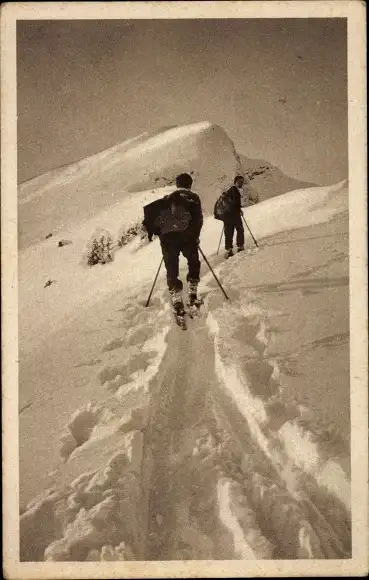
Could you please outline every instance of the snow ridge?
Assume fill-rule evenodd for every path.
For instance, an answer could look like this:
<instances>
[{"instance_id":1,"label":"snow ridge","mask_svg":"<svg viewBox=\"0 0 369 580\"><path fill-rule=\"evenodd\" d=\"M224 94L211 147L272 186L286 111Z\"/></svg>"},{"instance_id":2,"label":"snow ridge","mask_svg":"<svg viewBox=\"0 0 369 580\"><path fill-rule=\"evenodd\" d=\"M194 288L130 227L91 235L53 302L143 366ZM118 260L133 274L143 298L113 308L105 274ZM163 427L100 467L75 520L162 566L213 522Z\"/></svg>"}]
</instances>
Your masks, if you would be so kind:
<instances>
[{"instance_id":1,"label":"snow ridge","mask_svg":"<svg viewBox=\"0 0 369 580\"><path fill-rule=\"evenodd\" d=\"M77 163L26 182L20 186L19 196L21 203L19 207L20 233L20 247L26 247L44 238L42 234L46 230L52 232L80 223L82 216L87 219L123 200L131 193L155 188L158 184L175 186L175 175L184 172L190 172L195 180L195 186L201 194L203 205L206 211L211 211L214 204L214 196L230 183L236 173L240 171L240 163L233 143L221 127L207 122L203 122L169 129L155 134L144 134ZM43 216L42 222L37 218Z\"/></svg>"}]
</instances>

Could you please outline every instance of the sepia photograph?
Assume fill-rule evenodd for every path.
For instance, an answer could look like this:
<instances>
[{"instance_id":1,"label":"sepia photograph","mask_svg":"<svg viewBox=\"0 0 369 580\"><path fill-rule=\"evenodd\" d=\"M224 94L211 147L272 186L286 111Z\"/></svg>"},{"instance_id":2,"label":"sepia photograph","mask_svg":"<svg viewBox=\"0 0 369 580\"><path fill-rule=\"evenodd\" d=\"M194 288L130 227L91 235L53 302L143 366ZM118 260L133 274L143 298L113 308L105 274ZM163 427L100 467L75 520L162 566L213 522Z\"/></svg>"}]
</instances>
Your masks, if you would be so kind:
<instances>
[{"instance_id":1,"label":"sepia photograph","mask_svg":"<svg viewBox=\"0 0 369 580\"><path fill-rule=\"evenodd\" d=\"M13 43L1 45L3 62L15 65L6 120L13 115L14 149L7 150L2 215L4 234L2 261L15 260L2 299L11 331L3 377L4 418L13 417L2 448L13 442L12 479L4 488L17 512L7 516L13 549L8 548L9 578L166 577L210 577L295 574L303 563L316 573L367 572L367 446L366 408L367 404L367 309L365 287L366 187L364 139L364 68L354 94L351 15L365 24L365 7L359 2L301 2L285 2L278 12L278 2L220 2L224 10L216 14L217 3L118 2L119 16L106 5L101 18L81 9L84 3L46 3L45 13L37 3L15 16L6 4L1 26L12 13ZM357 62L365 65L364 27L358 29ZM359 136L358 150L351 149L353 136Z\"/></svg>"}]
</instances>

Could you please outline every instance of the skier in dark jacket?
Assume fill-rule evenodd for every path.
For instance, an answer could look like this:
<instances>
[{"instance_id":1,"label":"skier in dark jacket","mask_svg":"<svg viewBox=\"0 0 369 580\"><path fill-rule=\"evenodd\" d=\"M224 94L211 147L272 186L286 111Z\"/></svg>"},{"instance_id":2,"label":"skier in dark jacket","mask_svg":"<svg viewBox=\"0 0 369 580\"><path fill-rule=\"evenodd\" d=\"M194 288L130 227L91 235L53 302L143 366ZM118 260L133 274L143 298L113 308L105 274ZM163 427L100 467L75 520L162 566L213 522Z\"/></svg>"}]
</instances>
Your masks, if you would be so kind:
<instances>
[{"instance_id":1,"label":"skier in dark jacket","mask_svg":"<svg viewBox=\"0 0 369 580\"><path fill-rule=\"evenodd\" d=\"M200 233L203 223L203 217L201 203L199 196L191 190L193 180L189 174L184 173L177 176L176 181L177 190L167 196L168 206L161 214L154 225L159 236L167 274L167 282L174 308L178 312L182 312L184 308L182 294L183 284L179 277L179 258L181 252L187 260L188 266L187 280L188 284L189 304L194 304L197 298L197 290L200 274L200 263L198 250Z\"/></svg>"},{"instance_id":2,"label":"skier in dark jacket","mask_svg":"<svg viewBox=\"0 0 369 580\"><path fill-rule=\"evenodd\" d=\"M233 241L234 231L236 230L237 234L236 236L237 252L244 251L244 229L242 219L241 195L244 182L244 178L238 174L234 180L234 185L228 190L226 194L231 199L231 210L225 215L223 220L224 224L224 230L226 258L233 256Z\"/></svg>"}]
</instances>

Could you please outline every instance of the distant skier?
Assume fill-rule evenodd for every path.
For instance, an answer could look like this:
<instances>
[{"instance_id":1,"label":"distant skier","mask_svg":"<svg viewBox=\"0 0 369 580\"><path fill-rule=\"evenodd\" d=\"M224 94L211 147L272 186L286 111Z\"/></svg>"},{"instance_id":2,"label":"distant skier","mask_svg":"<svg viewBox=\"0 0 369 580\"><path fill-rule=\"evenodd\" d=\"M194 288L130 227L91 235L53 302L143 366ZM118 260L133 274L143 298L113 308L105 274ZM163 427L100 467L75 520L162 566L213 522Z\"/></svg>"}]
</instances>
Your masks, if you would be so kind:
<instances>
[{"instance_id":1,"label":"distant skier","mask_svg":"<svg viewBox=\"0 0 369 580\"><path fill-rule=\"evenodd\" d=\"M242 217L243 213L241 205L242 205L242 194L244 182L243 176L237 175L234 179L234 185L221 195L221 196L217 201L214 208L214 217L223 221L224 225L225 249L225 257L228 258L233 256L233 240L235 229L237 233L236 237L237 252L244 251L244 229L242 221Z\"/></svg>"},{"instance_id":2,"label":"distant skier","mask_svg":"<svg viewBox=\"0 0 369 580\"><path fill-rule=\"evenodd\" d=\"M169 195L144 207L145 216L144 223L149 233L159 235L167 276L167 283L175 313L179 315L184 315L184 305L182 296L183 284L179 277L179 258L181 252L187 260L188 266L187 280L188 284L188 304L193 305L197 300L197 290L200 274L200 264L198 247L200 234L203 224L203 217L201 203L199 196L191 190L193 179L189 174L183 173L176 177L176 190Z\"/></svg>"}]
</instances>

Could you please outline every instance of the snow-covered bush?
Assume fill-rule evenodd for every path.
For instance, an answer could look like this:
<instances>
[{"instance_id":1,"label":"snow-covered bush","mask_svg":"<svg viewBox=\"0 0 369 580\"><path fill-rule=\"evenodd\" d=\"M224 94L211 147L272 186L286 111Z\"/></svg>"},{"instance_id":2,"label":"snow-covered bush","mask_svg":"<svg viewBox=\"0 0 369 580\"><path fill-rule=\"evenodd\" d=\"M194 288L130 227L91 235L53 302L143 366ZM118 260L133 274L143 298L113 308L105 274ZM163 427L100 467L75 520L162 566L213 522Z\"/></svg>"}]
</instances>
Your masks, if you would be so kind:
<instances>
[{"instance_id":1,"label":"snow-covered bush","mask_svg":"<svg viewBox=\"0 0 369 580\"><path fill-rule=\"evenodd\" d=\"M141 239L145 239L147 236L147 232L145 228L141 222L137 222L127 228L122 230L119 236L118 241L118 247L122 247L132 241L135 236L140 236Z\"/></svg>"},{"instance_id":2,"label":"snow-covered bush","mask_svg":"<svg viewBox=\"0 0 369 580\"><path fill-rule=\"evenodd\" d=\"M93 240L91 249L87 256L87 263L91 266L99 263L104 264L108 262L112 261L112 240L110 236L104 236L104 235L99 238L101 239L94 238Z\"/></svg>"}]
</instances>

